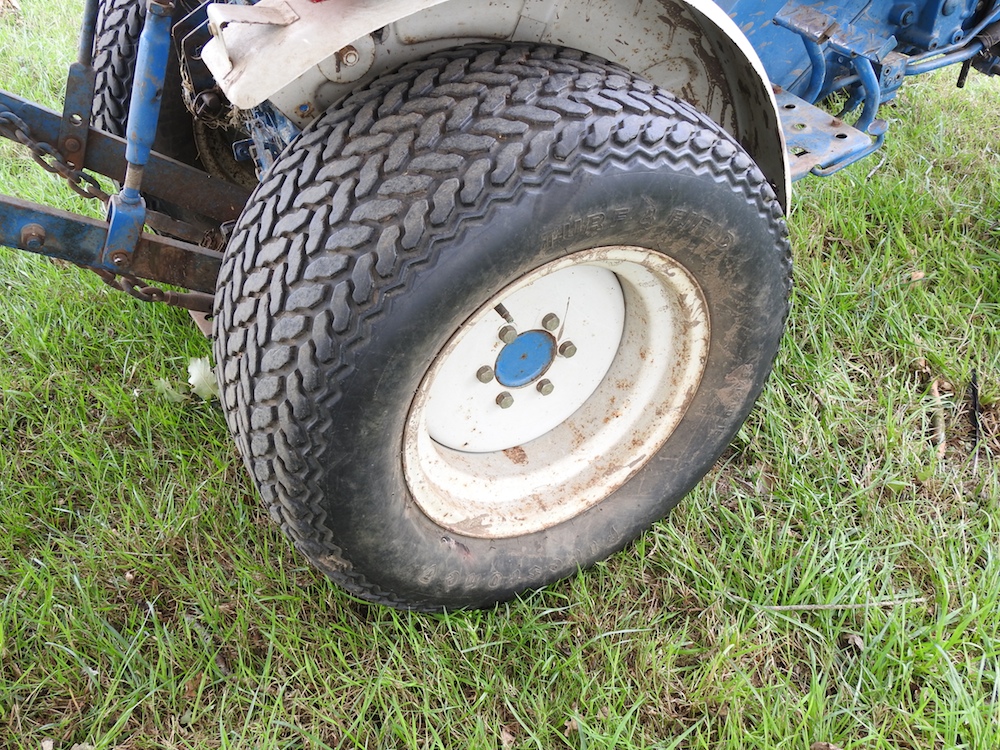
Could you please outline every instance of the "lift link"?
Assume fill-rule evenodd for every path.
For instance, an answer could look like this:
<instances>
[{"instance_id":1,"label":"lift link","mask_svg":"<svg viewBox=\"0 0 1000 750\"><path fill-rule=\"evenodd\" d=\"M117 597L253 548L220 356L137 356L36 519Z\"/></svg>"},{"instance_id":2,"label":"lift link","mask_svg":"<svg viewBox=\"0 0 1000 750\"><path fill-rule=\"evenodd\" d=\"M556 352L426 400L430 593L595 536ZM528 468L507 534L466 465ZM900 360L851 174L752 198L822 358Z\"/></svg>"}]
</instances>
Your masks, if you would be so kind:
<instances>
[{"instance_id":1,"label":"lift link","mask_svg":"<svg viewBox=\"0 0 1000 750\"><path fill-rule=\"evenodd\" d=\"M170 30L174 5L173 0L150 0L140 39L126 130L126 171L121 191L109 201L107 240L98 264L110 272L126 274L131 270L133 253L141 235L146 216L145 200L140 192L144 169L149 159L157 126L170 48Z\"/></svg>"}]
</instances>

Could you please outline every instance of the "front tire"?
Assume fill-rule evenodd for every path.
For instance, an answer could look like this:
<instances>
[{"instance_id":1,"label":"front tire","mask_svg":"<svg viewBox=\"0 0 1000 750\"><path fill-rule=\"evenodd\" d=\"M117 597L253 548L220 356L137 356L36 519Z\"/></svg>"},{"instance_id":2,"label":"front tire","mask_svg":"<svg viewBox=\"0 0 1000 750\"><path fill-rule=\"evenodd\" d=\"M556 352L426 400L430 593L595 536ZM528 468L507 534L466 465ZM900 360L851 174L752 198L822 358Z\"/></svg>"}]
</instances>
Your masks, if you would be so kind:
<instances>
[{"instance_id":1,"label":"front tire","mask_svg":"<svg viewBox=\"0 0 1000 750\"><path fill-rule=\"evenodd\" d=\"M691 107L607 62L572 50L526 45L491 45L450 50L378 79L314 123L277 161L245 208L227 252L217 297L216 348L224 405L242 454L276 520L319 569L354 593L372 601L421 610L488 605L573 573L621 548L676 504L709 469L746 417L770 370L786 316L791 271L785 227L774 193L738 143Z\"/></svg>"}]
</instances>

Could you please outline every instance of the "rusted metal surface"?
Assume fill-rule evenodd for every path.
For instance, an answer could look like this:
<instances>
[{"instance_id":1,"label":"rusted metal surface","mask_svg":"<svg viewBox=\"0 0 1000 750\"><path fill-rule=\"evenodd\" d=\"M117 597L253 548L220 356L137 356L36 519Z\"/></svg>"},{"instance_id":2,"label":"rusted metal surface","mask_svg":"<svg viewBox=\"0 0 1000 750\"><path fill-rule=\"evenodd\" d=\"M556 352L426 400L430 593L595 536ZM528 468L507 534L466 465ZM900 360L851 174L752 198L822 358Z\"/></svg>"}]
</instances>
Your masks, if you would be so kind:
<instances>
[{"instance_id":1,"label":"rusted metal surface","mask_svg":"<svg viewBox=\"0 0 1000 750\"><path fill-rule=\"evenodd\" d=\"M206 248L169 238L145 233L140 239L132 259L131 273L140 278L176 285L194 291L214 293L223 254Z\"/></svg>"},{"instance_id":2,"label":"rusted metal surface","mask_svg":"<svg viewBox=\"0 0 1000 750\"><path fill-rule=\"evenodd\" d=\"M143 193L162 199L176 206L189 209L219 223L233 220L238 217L250 194L249 189L212 177L204 172L153 152L146 167L142 187ZM88 131L87 153L83 168L116 180L122 180L126 171L125 140L91 127ZM34 140L47 143L57 143L62 117L51 110L29 102L6 91L0 91L0 108L5 108L27 122L31 123L31 135Z\"/></svg>"},{"instance_id":3,"label":"rusted metal surface","mask_svg":"<svg viewBox=\"0 0 1000 750\"><path fill-rule=\"evenodd\" d=\"M0 214L0 244L67 261L85 268L100 269L99 253L105 242L108 226L105 222L13 198L3 196L4 209ZM113 272L161 283L179 286L196 292L214 293L222 258L221 252L170 238L145 233L140 236L137 247L129 262Z\"/></svg>"},{"instance_id":4,"label":"rusted metal surface","mask_svg":"<svg viewBox=\"0 0 1000 750\"><path fill-rule=\"evenodd\" d=\"M113 273L99 269L92 269L106 284L119 291L125 292L134 298L144 302L159 303L190 310L194 313L209 314L213 311L214 295L202 292L178 292L170 290L163 290L157 287L149 285L131 275L117 276ZM200 321L195 319L204 332Z\"/></svg>"}]
</instances>

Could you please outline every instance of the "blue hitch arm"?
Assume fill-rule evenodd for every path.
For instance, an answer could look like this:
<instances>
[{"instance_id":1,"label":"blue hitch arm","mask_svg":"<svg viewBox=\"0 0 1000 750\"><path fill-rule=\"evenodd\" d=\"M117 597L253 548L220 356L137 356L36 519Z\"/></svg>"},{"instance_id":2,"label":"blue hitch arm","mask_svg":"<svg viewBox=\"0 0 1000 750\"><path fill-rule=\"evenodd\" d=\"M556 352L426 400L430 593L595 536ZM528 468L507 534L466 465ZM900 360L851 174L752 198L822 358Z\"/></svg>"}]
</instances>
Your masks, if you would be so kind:
<instances>
[{"instance_id":1,"label":"blue hitch arm","mask_svg":"<svg viewBox=\"0 0 1000 750\"><path fill-rule=\"evenodd\" d=\"M133 253L141 235L146 215L146 204L140 192L144 169L149 159L155 137L170 47L170 31L174 6L173 0L150 0L145 22L141 33L126 131L126 171L121 191L109 201L107 238L98 265L108 271L127 274L131 269Z\"/></svg>"}]
</instances>

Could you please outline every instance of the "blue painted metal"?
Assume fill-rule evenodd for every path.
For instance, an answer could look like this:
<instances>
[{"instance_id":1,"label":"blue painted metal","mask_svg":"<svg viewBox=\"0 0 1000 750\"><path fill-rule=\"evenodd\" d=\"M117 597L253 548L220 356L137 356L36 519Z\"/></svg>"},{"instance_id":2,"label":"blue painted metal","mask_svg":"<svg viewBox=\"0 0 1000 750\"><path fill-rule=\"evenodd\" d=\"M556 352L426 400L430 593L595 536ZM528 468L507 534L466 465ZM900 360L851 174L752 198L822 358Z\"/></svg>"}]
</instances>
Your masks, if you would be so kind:
<instances>
[{"instance_id":1,"label":"blue painted metal","mask_svg":"<svg viewBox=\"0 0 1000 750\"><path fill-rule=\"evenodd\" d=\"M838 0L830 2L771 0L717 0L718 4L730 15L746 35L761 59L771 81L801 98L812 89L813 67L806 46L801 42L802 33L775 22L780 16L815 13L826 17L836 24L835 33L859 40L868 37L886 39L895 37L894 51L911 57L914 63L930 57L954 51L1000 17L1000 3L993 0L956 0ZM851 77L855 74L850 55L834 49L826 40L818 41L823 48L827 69L825 84L819 98L852 84ZM853 45L856 55L860 51Z\"/></svg>"},{"instance_id":2,"label":"blue painted metal","mask_svg":"<svg viewBox=\"0 0 1000 750\"><path fill-rule=\"evenodd\" d=\"M81 266L91 266L98 255L95 249L103 246L107 230L105 223L89 218L9 197L4 195L0 205L0 245L21 249L68 261ZM42 233L36 233L32 242L26 241L25 229L33 225L42 228Z\"/></svg>"},{"instance_id":3,"label":"blue painted metal","mask_svg":"<svg viewBox=\"0 0 1000 750\"><path fill-rule=\"evenodd\" d=\"M505 387L523 387L533 382L548 370L556 356L556 340L549 332L541 330L530 330L519 335L512 341L503 347L496 361L494 370L497 381Z\"/></svg>"},{"instance_id":4,"label":"blue painted metal","mask_svg":"<svg viewBox=\"0 0 1000 750\"><path fill-rule=\"evenodd\" d=\"M111 272L131 272L131 261L134 250L142 233L145 222L146 212L145 200L134 189L125 188L118 194L112 196L109 202L107 215L108 229L104 247L96 266Z\"/></svg>"},{"instance_id":5,"label":"blue painted metal","mask_svg":"<svg viewBox=\"0 0 1000 750\"><path fill-rule=\"evenodd\" d=\"M818 42L802 37L810 60L811 68L810 80L808 89L803 93L802 98L810 104L815 102L821 93L825 82L827 69L825 56Z\"/></svg>"},{"instance_id":6,"label":"blue painted metal","mask_svg":"<svg viewBox=\"0 0 1000 750\"><path fill-rule=\"evenodd\" d=\"M64 100L63 114L57 146L67 163L74 168L80 168L85 160L95 83L95 74L92 64L92 57L98 9L98 0L87 0L85 7L80 36L77 59L70 67L68 75Z\"/></svg>"},{"instance_id":7,"label":"blue painted metal","mask_svg":"<svg viewBox=\"0 0 1000 750\"><path fill-rule=\"evenodd\" d=\"M785 130L792 157L793 180L801 176L806 165L822 153L821 159L804 171L819 175L830 174L877 150L884 142L886 126L878 117L880 105L894 97L905 76L975 59L983 70L983 50L990 46L979 36L1000 18L999 0L929 0L906 2L895 0L840 0L836 2L720 0L753 43L773 82L804 105L843 90L848 96L847 103L836 118L841 120L863 105L853 128L868 137L864 142L852 136L846 140L839 125L831 130L823 124L829 115L810 112L797 104L791 124L799 126L800 132Z\"/></svg>"},{"instance_id":8,"label":"blue painted metal","mask_svg":"<svg viewBox=\"0 0 1000 750\"><path fill-rule=\"evenodd\" d=\"M109 228L106 222L32 203L0 194L0 245L23 250L70 262L82 267L101 270L100 254ZM213 293L223 255L208 249L165 237L145 233L139 238L132 260L132 273L137 277L179 286L195 291Z\"/></svg>"},{"instance_id":9,"label":"blue painted metal","mask_svg":"<svg viewBox=\"0 0 1000 750\"><path fill-rule=\"evenodd\" d=\"M163 199L175 205L191 209L219 223L236 219L250 194L248 189L212 177L201 170L153 153L144 170L143 193ZM88 146L83 167L89 171L120 181L124 178L126 168L124 140L101 130L89 129L88 134ZM31 135L38 142L57 143L62 118L55 112L5 91L0 91L0 111L11 111L30 125Z\"/></svg>"},{"instance_id":10,"label":"blue painted metal","mask_svg":"<svg viewBox=\"0 0 1000 750\"><path fill-rule=\"evenodd\" d=\"M251 138L253 145L251 156L256 160L258 174L263 174L270 166L285 147L299 134L300 130L284 115L266 102L253 110L253 116L249 123Z\"/></svg>"},{"instance_id":11,"label":"blue painted metal","mask_svg":"<svg viewBox=\"0 0 1000 750\"><path fill-rule=\"evenodd\" d=\"M798 180L810 174L829 173L830 169L840 168L861 158L872 150L873 142L868 135L849 125L843 120L781 89L775 93L789 150L789 162L792 181Z\"/></svg>"},{"instance_id":12,"label":"blue painted metal","mask_svg":"<svg viewBox=\"0 0 1000 750\"><path fill-rule=\"evenodd\" d=\"M156 131L170 49L170 30L174 3L152 0L149 4L140 39L126 131L127 139L125 156L128 164L123 185L118 195L112 197L108 209L108 231L104 247L97 265L105 270L113 272L131 272L132 256L144 227L146 215L145 201L140 192L144 167L149 160Z\"/></svg>"},{"instance_id":13,"label":"blue painted metal","mask_svg":"<svg viewBox=\"0 0 1000 750\"><path fill-rule=\"evenodd\" d=\"M919 75L951 65L964 62L973 58L983 52L983 44L978 41L973 41L964 48L936 57L915 62L909 62L904 73L908 76Z\"/></svg>"},{"instance_id":14,"label":"blue painted metal","mask_svg":"<svg viewBox=\"0 0 1000 750\"><path fill-rule=\"evenodd\" d=\"M870 155L882 147L888 127L885 120L877 119L866 130L876 138L865 149L852 153L840 154L838 160L827 166L816 166L810 171L813 175L824 177L829 176L842 169Z\"/></svg>"},{"instance_id":15,"label":"blue painted metal","mask_svg":"<svg viewBox=\"0 0 1000 750\"><path fill-rule=\"evenodd\" d=\"M131 165L144 166L148 161L155 134L170 48L171 15L174 6L173 2L159 2L155 0L149 4L140 40L126 131L127 142L126 159Z\"/></svg>"}]
</instances>

